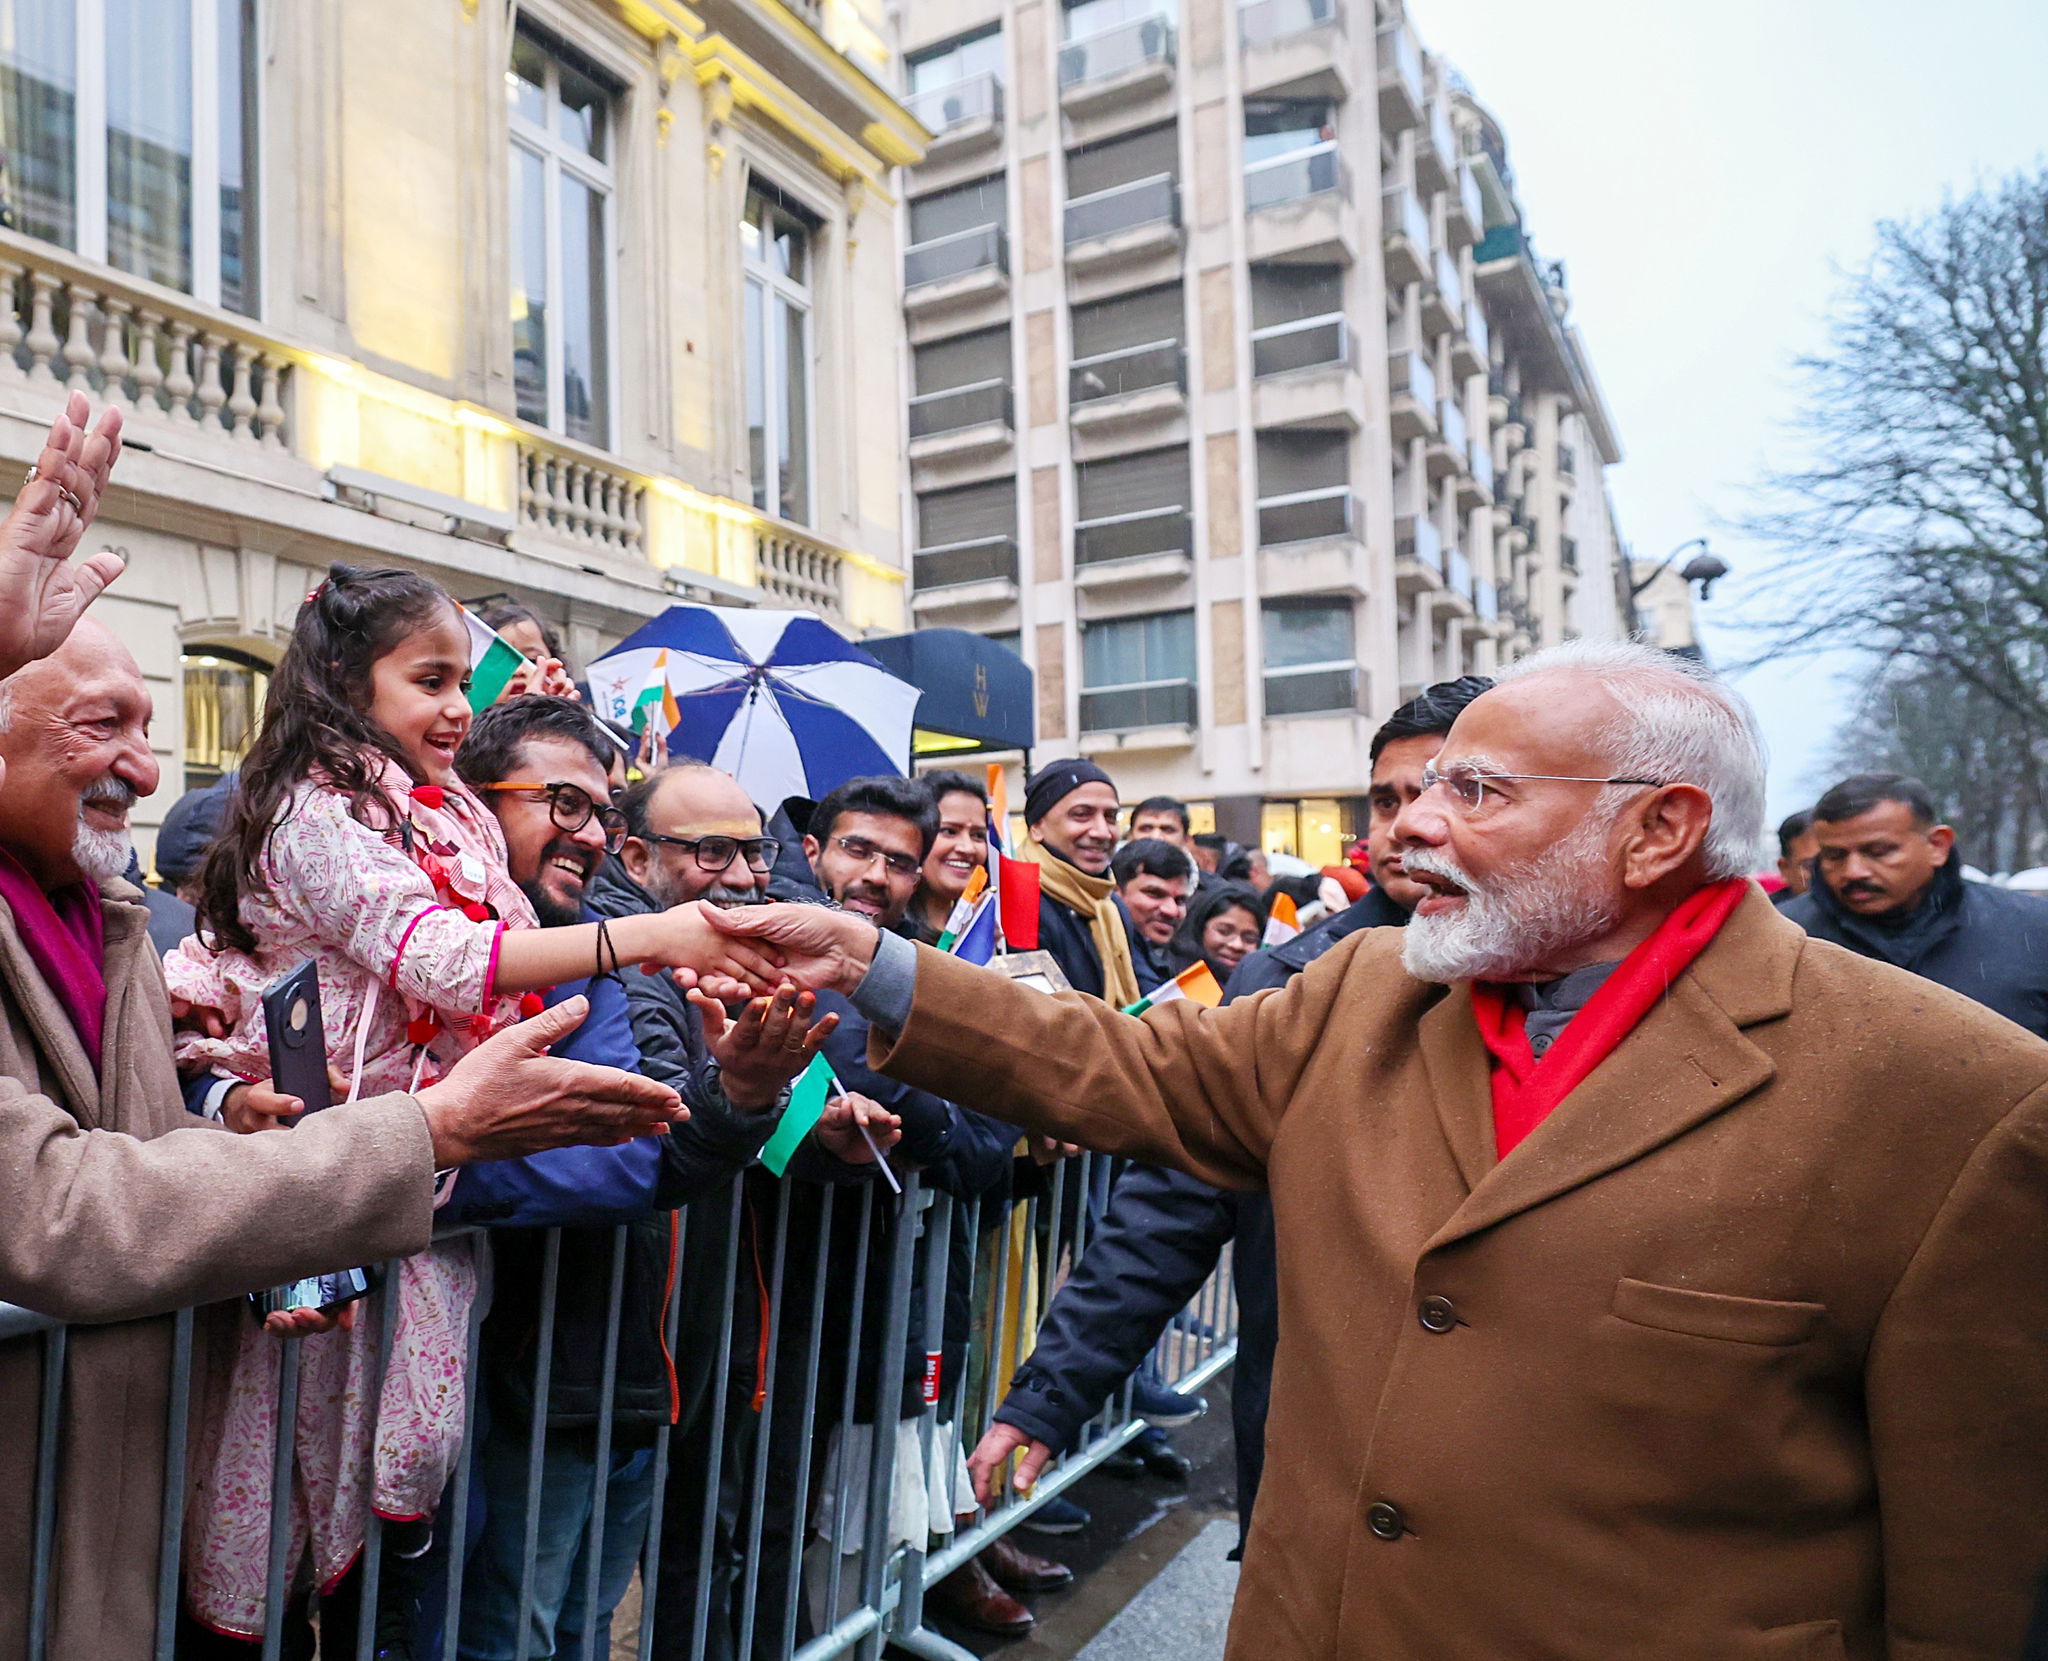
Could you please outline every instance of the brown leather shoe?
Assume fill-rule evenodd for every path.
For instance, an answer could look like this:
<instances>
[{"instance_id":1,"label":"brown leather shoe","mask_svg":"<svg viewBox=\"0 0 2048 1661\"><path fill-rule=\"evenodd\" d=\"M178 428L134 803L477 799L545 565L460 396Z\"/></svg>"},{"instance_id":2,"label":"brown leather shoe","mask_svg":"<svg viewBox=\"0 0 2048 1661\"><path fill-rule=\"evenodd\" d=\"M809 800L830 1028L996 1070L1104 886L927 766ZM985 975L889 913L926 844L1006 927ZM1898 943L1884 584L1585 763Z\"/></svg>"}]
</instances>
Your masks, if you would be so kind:
<instances>
[{"instance_id":1,"label":"brown leather shoe","mask_svg":"<svg viewBox=\"0 0 2048 1661\"><path fill-rule=\"evenodd\" d=\"M996 1636L1015 1637L1030 1632L1036 1624L1031 1612L995 1582L979 1558L973 1559L925 1590L926 1609L971 1630Z\"/></svg>"},{"instance_id":2,"label":"brown leather shoe","mask_svg":"<svg viewBox=\"0 0 2048 1661\"><path fill-rule=\"evenodd\" d=\"M1063 1589L1074 1583L1073 1571L1063 1563L1028 1553L1006 1536L998 1539L978 1554L978 1558L998 1585L1011 1593L1043 1592Z\"/></svg>"}]
</instances>

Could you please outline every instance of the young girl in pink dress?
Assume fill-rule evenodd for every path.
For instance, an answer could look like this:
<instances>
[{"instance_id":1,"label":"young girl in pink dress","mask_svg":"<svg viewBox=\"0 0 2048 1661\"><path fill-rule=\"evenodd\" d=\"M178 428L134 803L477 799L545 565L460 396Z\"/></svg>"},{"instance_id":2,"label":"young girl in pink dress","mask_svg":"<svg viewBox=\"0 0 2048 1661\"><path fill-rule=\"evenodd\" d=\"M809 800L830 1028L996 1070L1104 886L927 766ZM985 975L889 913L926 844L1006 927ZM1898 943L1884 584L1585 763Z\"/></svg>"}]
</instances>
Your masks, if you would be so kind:
<instances>
[{"instance_id":1,"label":"young girl in pink dress","mask_svg":"<svg viewBox=\"0 0 2048 1661\"><path fill-rule=\"evenodd\" d=\"M467 632L455 603L421 575L336 566L301 609L221 836L202 869L198 932L166 960L172 996L221 1016L227 1036L180 1033L180 1065L253 1081L269 1076L262 992L306 959L317 963L330 1068L355 1096L420 1088L495 1029L538 1007L537 990L602 968L641 963L760 973L769 967L733 953L695 905L609 924L543 929L509 873L497 819L456 777L452 762L469 726ZM368 1516L422 1523L437 1507L463 1437L468 1320L478 1281L469 1241L457 1238L403 1261L354 1323L302 1338L289 1561L295 1607L308 1591L329 1595L347 1578L364 1543ZM265 1584L280 1342L251 1317L213 1390L193 1447L195 1486L185 1538L187 1597L192 1616L218 1633L256 1639L266 1630ZM378 1389L378 1297L398 1299L393 1345Z\"/></svg>"}]
</instances>

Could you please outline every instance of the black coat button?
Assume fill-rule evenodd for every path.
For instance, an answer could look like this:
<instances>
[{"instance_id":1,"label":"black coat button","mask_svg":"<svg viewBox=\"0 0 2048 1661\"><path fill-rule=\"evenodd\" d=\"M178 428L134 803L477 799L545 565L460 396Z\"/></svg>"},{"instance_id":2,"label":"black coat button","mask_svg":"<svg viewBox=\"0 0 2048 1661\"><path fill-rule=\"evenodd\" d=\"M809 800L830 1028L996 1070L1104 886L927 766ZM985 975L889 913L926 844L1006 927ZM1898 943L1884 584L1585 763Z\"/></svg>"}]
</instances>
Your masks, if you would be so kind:
<instances>
[{"instance_id":1,"label":"black coat button","mask_svg":"<svg viewBox=\"0 0 2048 1661\"><path fill-rule=\"evenodd\" d=\"M1441 1296L1432 1295L1422 1299L1418 1306L1418 1318L1423 1328L1433 1334L1449 1333L1458 1323L1457 1311L1450 1300Z\"/></svg>"},{"instance_id":2,"label":"black coat button","mask_svg":"<svg viewBox=\"0 0 2048 1661\"><path fill-rule=\"evenodd\" d=\"M1384 1541L1393 1541L1399 1539L1405 1531L1405 1520L1400 1510L1392 1504L1383 1501L1375 1503L1368 1508L1366 1515L1367 1525L1372 1534Z\"/></svg>"}]
</instances>

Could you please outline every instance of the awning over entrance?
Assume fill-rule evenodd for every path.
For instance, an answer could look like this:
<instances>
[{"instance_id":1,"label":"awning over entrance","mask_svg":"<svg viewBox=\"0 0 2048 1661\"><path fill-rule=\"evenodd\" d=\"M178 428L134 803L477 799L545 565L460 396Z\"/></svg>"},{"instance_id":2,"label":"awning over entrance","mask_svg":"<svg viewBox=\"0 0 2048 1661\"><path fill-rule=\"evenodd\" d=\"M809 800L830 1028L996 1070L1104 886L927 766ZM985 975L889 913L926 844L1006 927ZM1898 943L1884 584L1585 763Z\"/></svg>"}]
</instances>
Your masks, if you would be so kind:
<instances>
[{"instance_id":1,"label":"awning over entrance","mask_svg":"<svg viewBox=\"0 0 2048 1661\"><path fill-rule=\"evenodd\" d=\"M918 687L923 695L915 714L914 756L930 756L1004 750L1027 750L1035 743L1035 689L1033 673L1012 650L971 632L952 628L931 628L899 636L865 639L858 643L892 673Z\"/></svg>"}]
</instances>

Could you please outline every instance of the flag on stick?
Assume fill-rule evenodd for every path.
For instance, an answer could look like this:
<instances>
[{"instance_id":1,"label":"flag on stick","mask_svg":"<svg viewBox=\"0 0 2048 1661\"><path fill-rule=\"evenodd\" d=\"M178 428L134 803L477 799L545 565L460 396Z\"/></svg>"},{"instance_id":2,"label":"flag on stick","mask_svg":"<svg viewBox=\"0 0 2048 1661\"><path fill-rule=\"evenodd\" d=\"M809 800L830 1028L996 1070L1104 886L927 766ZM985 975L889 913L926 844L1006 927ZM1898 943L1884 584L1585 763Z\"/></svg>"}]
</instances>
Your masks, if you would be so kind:
<instances>
[{"instance_id":1,"label":"flag on stick","mask_svg":"<svg viewBox=\"0 0 2048 1661\"><path fill-rule=\"evenodd\" d=\"M1007 820L1006 770L1000 763L989 763L986 767L990 844L992 850L1001 851Z\"/></svg>"},{"instance_id":2,"label":"flag on stick","mask_svg":"<svg viewBox=\"0 0 2048 1661\"><path fill-rule=\"evenodd\" d=\"M1268 948L1279 946L1299 936L1302 931L1299 925L1297 909L1291 897L1284 893L1278 893L1272 900L1262 939L1262 946Z\"/></svg>"},{"instance_id":3,"label":"flag on stick","mask_svg":"<svg viewBox=\"0 0 2048 1661\"><path fill-rule=\"evenodd\" d=\"M982 895L988 886L988 870L984 866L974 871L961 898L952 909L937 944L937 950L951 951L955 943L966 931L973 918Z\"/></svg>"},{"instance_id":4,"label":"flag on stick","mask_svg":"<svg viewBox=\"0 0 2048 1661\"><path fill-rule=\"evenodd\" d=\"M527 666L527 658L465 606L460 608L469 640L470 680L467 696L473 711L480 712L495 704L514 675Z\"/></svg>"},{"instance_id":5,"label":"flag on stick","mask_svg":"<svg viewBox=\"0 0 2048 1661\"><path fill-rule=\"evenodd\" d=\"M998 905L996 894L990 893L983 896L976 910L955 941L948 947L942 943L942 949L947 949L965 961L981 965L987 965L996 954Z\"/></svg>"},{"instance_id":6,"label":"flag on stick","mask_svg":"<svg viewBox=\"0 0 2048 1661\"><path fill-rule=\"evenodd\" d=\"M803 1074L798 1077L791 1088L790 1098L775 1131L761 1151L760 1161L778 1177L784 1173L797 1148L822 1116L829 1092L837 1085L836 1077L825 1056L821 1053L814 1056Z\"/></svg>"},{"instance_id":7,"label":"flag on stick","mask_svg":"<svg viewBox=\"0 0 2048 1661\"><path fill-rule=\"evenodd\" d=\"M681 709L668 679L668 655L665 649L658 652L646 680L636 696L630 715L631 730L650 734L652 739L648 749L656 765L665 757L670 736L681 723Z\"/></svg>"},{"instance_id":8,"label":"flag on stick","mask_svg":"<svg viewBox=\"0 0 2048 1661\"><path fill-rule=\"evenodd\" d=\"M1038 866L1028 861L998 856L998 880L1001 932L1010 949L1029 951L1039 948L1040 873Z\"/></svg>"},{"instance_id":9,"label":"flag on stick","mask_svg":"<svg viewBox=\"0 0 2048 1661\"><path fill-rule=\"evenodd\" d=\"M1172 980L1165 983L1149 995L1126 1007L1123 1012L1132 1015L1142 1015L1151 1009L1167 1002L1182 1000L1194 1001L1205 1007L1217 1007L1222 1001L1222 989L1206 962L1199 961Z\"/></svg>"}]
</instances>

